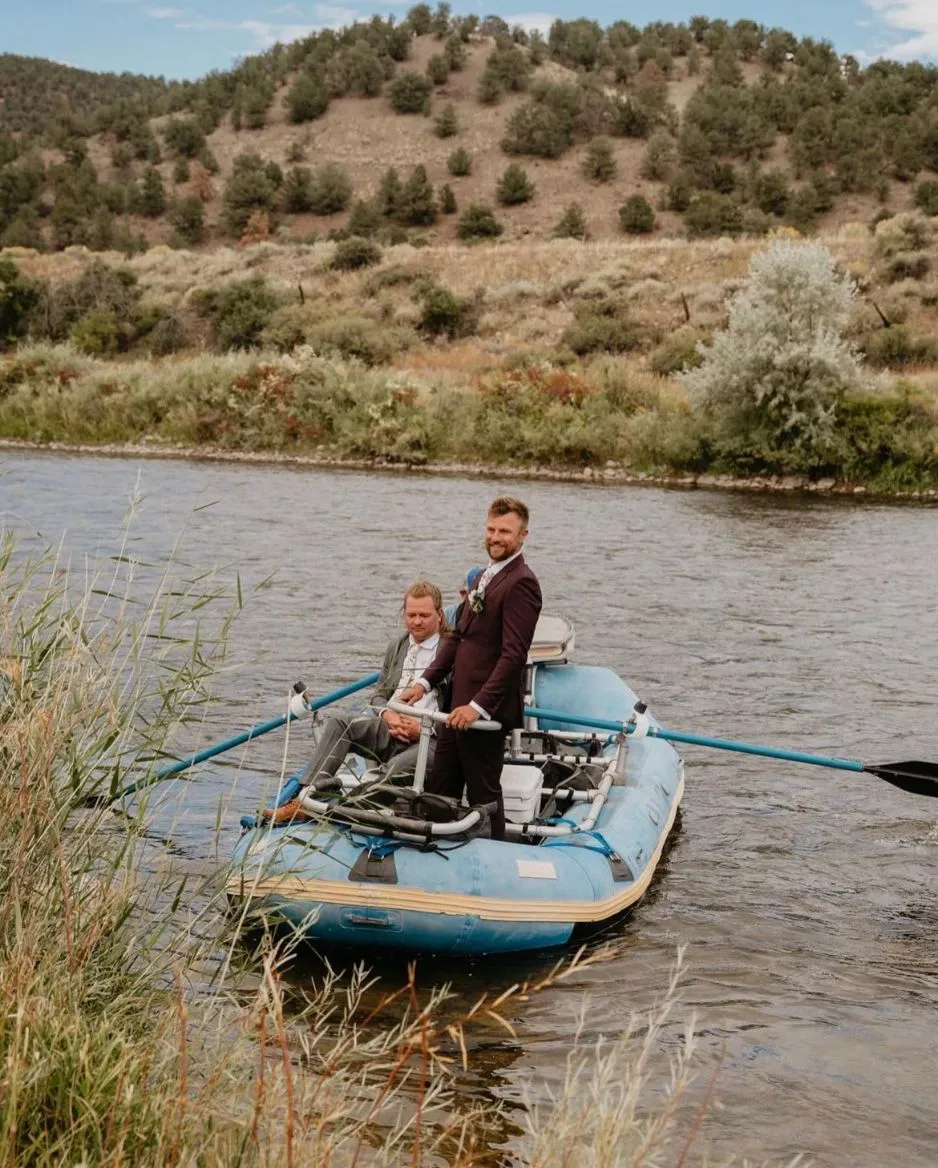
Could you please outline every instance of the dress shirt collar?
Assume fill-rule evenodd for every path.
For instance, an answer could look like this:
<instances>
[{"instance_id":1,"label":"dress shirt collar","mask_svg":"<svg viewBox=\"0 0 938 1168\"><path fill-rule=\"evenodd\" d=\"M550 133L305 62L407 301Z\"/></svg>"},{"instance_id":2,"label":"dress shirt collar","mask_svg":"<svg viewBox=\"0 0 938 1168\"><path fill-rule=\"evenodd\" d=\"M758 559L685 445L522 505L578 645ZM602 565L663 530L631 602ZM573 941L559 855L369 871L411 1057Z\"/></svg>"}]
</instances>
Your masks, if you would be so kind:
<instances>
[{"instance_id":1,"label":"dress shirt collar","mask_svg":"<svg viewBox=\"0 0 938 1168\"><path fill-rule=\"evenodd\" d=\"M435 650L440 640L440 633L435 633L421 642L416 641L412 634L409 637L409 647L416 647L420 650Z\"/></svg>"},{"instance_id":2,"label":"dress shirt collar","mask_svg":"<svg viewBox=\"0 0 938 1168\"><path fill-rule=\"evenodd\" d=\"M497 574L515 560L522 555L522 548L511 556L501 561L490 561L486 570L490 573L490 578Z\"/></svg>"}]
</instances>

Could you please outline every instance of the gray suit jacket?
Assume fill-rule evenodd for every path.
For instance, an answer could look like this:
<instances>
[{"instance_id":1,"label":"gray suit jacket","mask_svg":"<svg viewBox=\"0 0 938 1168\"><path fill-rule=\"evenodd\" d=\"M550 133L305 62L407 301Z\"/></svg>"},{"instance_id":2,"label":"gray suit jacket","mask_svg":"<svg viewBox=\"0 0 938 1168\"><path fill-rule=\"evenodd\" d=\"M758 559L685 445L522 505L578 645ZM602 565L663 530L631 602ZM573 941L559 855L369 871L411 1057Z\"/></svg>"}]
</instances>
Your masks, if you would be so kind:
<instances>
[{"instance_id":1,"label":"gray suit jacket","mask_svg":"<svg viewBox=\"0 0 938 1168\"><path fill-rule=\"evenodd\" d=\"M405 632L402 636L393 640L388 644L378 682L371 701L373 707L385 707L397 689L398 689L409 642L409 634Z\"/></svg>"}]
</instances>

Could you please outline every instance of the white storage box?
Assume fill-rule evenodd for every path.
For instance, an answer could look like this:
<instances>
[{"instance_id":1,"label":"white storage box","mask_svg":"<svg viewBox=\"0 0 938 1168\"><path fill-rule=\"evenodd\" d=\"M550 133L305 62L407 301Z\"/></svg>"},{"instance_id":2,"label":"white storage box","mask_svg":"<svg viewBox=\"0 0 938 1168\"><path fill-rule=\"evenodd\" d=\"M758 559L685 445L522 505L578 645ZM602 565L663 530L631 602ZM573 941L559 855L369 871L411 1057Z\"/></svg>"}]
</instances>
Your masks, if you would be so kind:
<instances>
[{"instance_id":1,"label":"white storage box","mask_svg":"<svg viewBox=\"0 0 938 1168\"><path fill-rule=\"evenodd\" d=\"M543 775L539 767L529 765L505 764L502 771L500 783L503 795L506 820L516 823L527 823L536 818L539 812Z\"/></svg>"}]
</instances>

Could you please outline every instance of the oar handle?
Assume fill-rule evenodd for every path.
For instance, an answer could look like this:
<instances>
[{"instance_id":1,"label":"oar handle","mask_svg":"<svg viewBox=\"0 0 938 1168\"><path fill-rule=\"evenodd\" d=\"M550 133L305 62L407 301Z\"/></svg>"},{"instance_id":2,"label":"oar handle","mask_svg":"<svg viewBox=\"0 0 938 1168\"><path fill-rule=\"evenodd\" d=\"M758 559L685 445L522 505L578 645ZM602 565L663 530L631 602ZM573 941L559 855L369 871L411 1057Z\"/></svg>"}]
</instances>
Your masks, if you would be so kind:
<instances>
[{"instance_id":1,"label":"oar handle","mask_svg":"<svg viewBox=\"0 0 938 1168\"><path fill-rule=\"evenodd\" d=\"M669 741L814 765L855 772L862 772L867 768L859 761L812 754L671 730L650 723L646 735ZM564 723L618 733L633 733L633 726L627 722L618 722L592 718L560 711L527 706L524 711L526 716L547 721Z\"/></svg>"}]
</instances>

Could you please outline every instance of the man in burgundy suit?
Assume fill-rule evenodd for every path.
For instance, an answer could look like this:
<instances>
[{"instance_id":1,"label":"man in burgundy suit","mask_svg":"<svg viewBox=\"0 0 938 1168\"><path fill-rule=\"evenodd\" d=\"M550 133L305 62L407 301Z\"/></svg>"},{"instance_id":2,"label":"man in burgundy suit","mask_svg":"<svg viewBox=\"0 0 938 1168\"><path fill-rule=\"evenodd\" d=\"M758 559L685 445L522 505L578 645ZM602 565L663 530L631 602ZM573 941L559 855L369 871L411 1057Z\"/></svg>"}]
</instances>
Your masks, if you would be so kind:
<instances>
[{"instance_id":1,"label":"man in burgundy suit","mask_svg":"<svg viewBox=\"0 0 938 1168\"><path fill-rule=\"evenodd\" d=\"M504 733L523 726L524 670L542 603L540 585L520 553L528 528L529 511L522 501L507 496L494 499L487 514L484 541L490 561L463 606L454 634L441 640L436 656L420 678L399 696L412 703L452 673L451 709L446 726L439 733L433 765L425 787L426 791L459 798L466 787L470 804L495 803L498 808L492 820L492 838L504 838L504 808L499 780L504 756ZM500 721L503 732L469 731L478 718Z\"/></svg>"}]
</instances>

